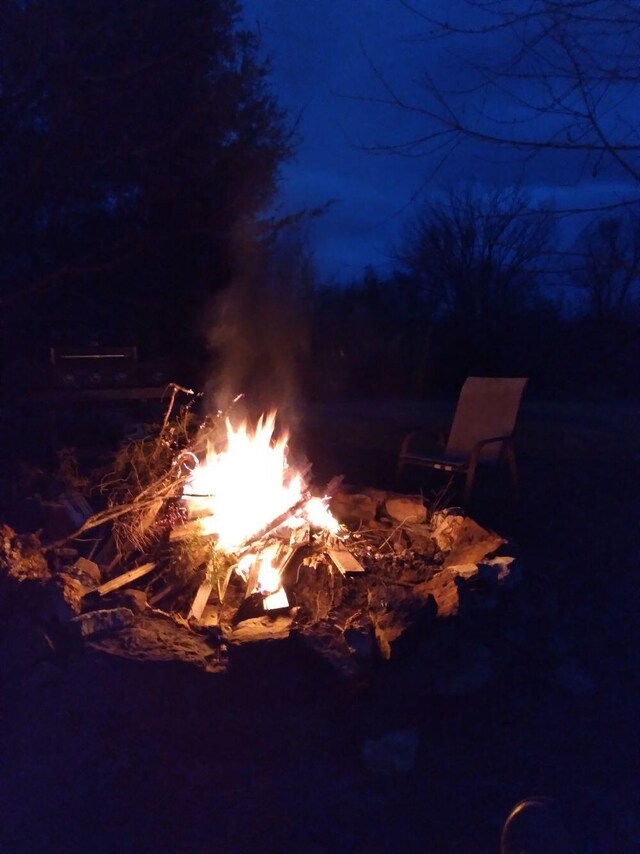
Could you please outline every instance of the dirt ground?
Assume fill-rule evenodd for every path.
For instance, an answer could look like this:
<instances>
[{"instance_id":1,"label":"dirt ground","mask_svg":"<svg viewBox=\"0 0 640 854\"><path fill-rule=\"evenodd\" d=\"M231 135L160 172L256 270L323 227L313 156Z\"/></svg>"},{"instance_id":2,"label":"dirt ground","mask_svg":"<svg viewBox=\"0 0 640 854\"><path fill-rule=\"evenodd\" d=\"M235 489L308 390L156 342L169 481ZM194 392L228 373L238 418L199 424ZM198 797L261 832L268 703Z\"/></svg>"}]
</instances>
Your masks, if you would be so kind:
<instances>
[{"instance_id":1,"label":"dirt ground","mask_svg":"<svg viewBox=\"0 0 640 854\"><path fill-rule=\"evenodd\" d=\"M532 794L554 797L579 852L632 852L640 850L640 761L637 730L640 717L640 586L637 578L640 459L624 430L603 440L601 428L579 416L561 423L552 412L540 420L529 419L519 457L523 496L516 507L493 482L480 483L471 516L515 541L525 577L501 616L500 651L492 677L477 693L442 697L427 689L419 658L381 664L370 687L363 694L346 690L294 643L277 643L238 650L226 675L214 675L174 664L142 664L70 648L51 665L14 676L3 684L0 700L0 852L331 852L496 852L505 816L518 800ZM305 443L319 480L343 472L351 482L391 487L398 437L416 414L407 410L318 407L306 421ZM411 769L392 775L376 774L363 759L364 743L400 729L417 732L420 744ZM414 480L404 484L407 489L438 489L438 485ZM432 427L447 419L447 408L432 412ZM562 441L544 442L544 423Z\"/></svg>"}]
</instances>

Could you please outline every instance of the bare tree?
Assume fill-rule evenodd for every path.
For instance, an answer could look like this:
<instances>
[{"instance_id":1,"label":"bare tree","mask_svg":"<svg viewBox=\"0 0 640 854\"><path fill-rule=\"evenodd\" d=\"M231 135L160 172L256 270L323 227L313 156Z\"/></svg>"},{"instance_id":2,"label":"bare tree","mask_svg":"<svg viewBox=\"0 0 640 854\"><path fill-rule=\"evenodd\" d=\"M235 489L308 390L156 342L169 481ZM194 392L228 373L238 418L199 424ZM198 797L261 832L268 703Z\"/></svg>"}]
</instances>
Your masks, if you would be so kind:
<instances>
[{"instance_id":1,"label":"bare tree","mask_svg":"<svg viewBox=\"0 0 640 854\"><path fill-rule=\"evenodd\" d=\"M408 154L436 154L445 158L466 142L513 150L527 156L543 155L560 158L576 179L587 170L589 175L630 182L629 193L616 204L635 202L640 176L640 114L638 94L640 79L640 5L634 0L462 0L451 5L448 19L432 18L427 0L399 0L422 22L427 39L444 39L453 63L442 63L436 72L425 74L426 94L413 101L394 89L392 82L379 75L386 92L384 102L416 114L420 128L413 136L380 148Z\"/></svg>"},{"instance_id":2,"label":"bare tree","mask_svg":"<svg viewBox=\"0 0 640 854\"><path fill-rule=\"evenodd\" d=\"M600 322L615 321L624 321L638 293L640 282L640 217L632 215L604 217L586 227L578 237L577 248L584 260L584 265L576 277L576 282L586 295L589 316Z\"/></svg>"},{"instance_id":3,"label":"bare tree","mask_svg":"<svg viewBox=\"0 0 640 854\"><path fill-rule=\"evenodd\" d=\"M516 189L487 192L469 188L459 191L451 191L444 199L428 203L408 222L404 236L396 255L403 273L409 278L420 283L424 299L432 315L451 317L466 326L479 325L488 330L500 329L508 319L525 306L534 289L539 271L539 257L549 242L552 229L551 212L545 208L532 206L525 195Z\"/></svg>"}]
</instances>

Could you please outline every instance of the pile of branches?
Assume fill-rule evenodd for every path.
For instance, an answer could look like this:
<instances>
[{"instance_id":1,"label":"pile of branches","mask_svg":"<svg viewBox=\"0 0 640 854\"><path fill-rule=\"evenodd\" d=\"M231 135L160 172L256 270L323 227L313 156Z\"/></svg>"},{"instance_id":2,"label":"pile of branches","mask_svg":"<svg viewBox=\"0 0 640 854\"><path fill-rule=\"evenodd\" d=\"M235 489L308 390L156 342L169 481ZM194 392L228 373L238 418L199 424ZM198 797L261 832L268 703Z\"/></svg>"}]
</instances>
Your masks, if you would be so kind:
<instances>
[{"instance_id":1,"label":"pile of branches","mask_svg":"<svg viewBox=\"0 0 640 854\"><path fill-rule=\"evenodd\" d=\"M221 579L227 576L231 558L215 548L214 540L193 535L174 540L169 536L174 527L185 525L186 511L180 497L194 467L210 444L216 445L224 439L226 411L202 418L193 411L197 395L191 390L172 383L169 402L161 424L148 426L145 436L122 445L116 453L108 471L101 478L98 491L106 498L106 507L85 519L82 525L65 538L49 544L46 550L55 550L69 543L84 543L89 535L93 544L92 554L108 577L117 576L136 566L152 566L156 570L147 590L149 601L160 601L170 591L174 599L182 594L188 598L205 576L221 585ZM187 403L177 403L187 397Z\"/></svg>"}]
</instances>

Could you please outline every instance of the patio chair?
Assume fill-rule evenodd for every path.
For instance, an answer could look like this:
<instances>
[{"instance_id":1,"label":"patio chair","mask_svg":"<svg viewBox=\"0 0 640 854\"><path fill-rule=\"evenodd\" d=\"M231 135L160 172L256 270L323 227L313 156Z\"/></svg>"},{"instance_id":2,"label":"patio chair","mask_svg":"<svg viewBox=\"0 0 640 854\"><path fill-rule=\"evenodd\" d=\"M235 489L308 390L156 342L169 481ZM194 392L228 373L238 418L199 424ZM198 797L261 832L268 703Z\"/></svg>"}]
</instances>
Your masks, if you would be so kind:
<instances>
[{"instance_id":1,"label":"patio chair","mask_svg":"<svg viewBox=\"0 0 640 854\"><path fill-rule=\"evenodd\" d=\"M517 474L513 441L513 434L522 395L528 378L506 378L468 377L462 387L446 447L440 452L426 453L418 449L419 430L404 436L398 457L397 474L398 478L407 465L435 469L465 476L463 503L469 501L478 465L497 467L506 464L513 495L517 495Z\"/></svg>"}]
</instances>

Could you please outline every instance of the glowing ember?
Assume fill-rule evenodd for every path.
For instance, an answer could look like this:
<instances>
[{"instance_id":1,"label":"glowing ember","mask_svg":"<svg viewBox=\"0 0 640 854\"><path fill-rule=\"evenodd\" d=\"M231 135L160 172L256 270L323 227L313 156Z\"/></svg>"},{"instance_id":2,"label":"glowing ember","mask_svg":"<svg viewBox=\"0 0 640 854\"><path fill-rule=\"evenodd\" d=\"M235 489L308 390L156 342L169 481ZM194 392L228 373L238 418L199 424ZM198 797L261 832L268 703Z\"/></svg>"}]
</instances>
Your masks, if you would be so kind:
<instances>
[{"instance_id":1,"label":"glowing ember","mask_svg":"<svg viewBox=\"0 0 640 854\"><path fill-rule=\"evenodd\" d=\"M275 413L260 418L255 429L251 430L245 422L236 429L227 419L227 446L221 452L209 447L205 460L196 465L184 494L192 510L202 515L198 522L204 534L215 535L220 549L229 553L238 552L273 522L283 516L281 526L294 530L306 524L336 535L340 526L327 507L328 499L310 498L305 501L306 485L301 475L289 466L287 458L287 434L274 442ZM259 560L257 591L266 594L274 594L281 589L280 569L276 560L278 545L264 548L260 554L247 554L242 557L236 570L247 580L254 562Z\"/></svg>"}]
</instances>

